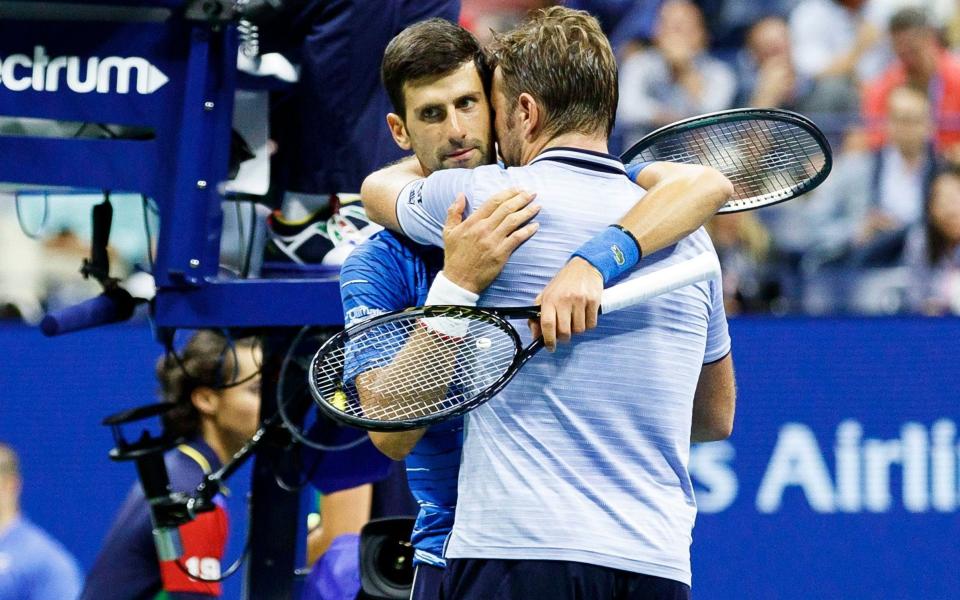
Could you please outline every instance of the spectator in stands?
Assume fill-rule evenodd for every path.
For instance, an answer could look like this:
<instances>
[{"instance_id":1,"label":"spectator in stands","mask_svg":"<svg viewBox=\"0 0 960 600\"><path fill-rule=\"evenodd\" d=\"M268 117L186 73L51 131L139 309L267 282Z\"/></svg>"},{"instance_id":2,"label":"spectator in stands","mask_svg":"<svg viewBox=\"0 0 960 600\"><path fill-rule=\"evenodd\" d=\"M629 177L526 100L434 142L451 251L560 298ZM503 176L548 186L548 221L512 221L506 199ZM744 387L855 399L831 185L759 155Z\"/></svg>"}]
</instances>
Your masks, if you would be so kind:
<instances>
[{"instance_id":1,"label":"spectator in stands","mask_svg":"<svg viewBox=\"0 0 960 600\"><path fill-rule=\"evenodd\" d=\"M784 19L798 2L798 0L738 0L734 2L727 0L698 0L697 4L704 13L711 36L711 43L715 51L721 52L727 49L735 51L746 45L749 32L753 25L765 17L775 16Z\"/></svg>"},{"instance_id":2,"label":"spectator in stands","mask_svg":"<svg viewBox=\"0 0 960 600\"><path fill-rule=\"evenodd\" d=\"M459 23L474 34L481 43L485 45L492 41L494 32L508 31L520 23L528 12L541 7L546 3L542 0L461 0L454 3L460 6L460 14ZM616 11L621 12L629 9L627 5L635 0L613 0L612 4L616 6ZM438 13L438 15L454 22L459 20ZM426 15L417 21L427 20ZM609 4L602 0L600 4ZM408 25L414 22L410 21Z\"/></svg>"},{"instance_id":3,"label":"spectator in stands","mask_svg":"<svg viewBox=\"0 0 960 600\"><path fill-rule=\"evenodd\" d=\"M725 311L734 315L749 312L767 312L778 294L776 286L771 284L768 274L768 259L770 247L770 236L754 213L745 212L715 216L707 223L706 228L714 244L723 268L723 292Z\"/></svg>"},{"instance_id":4,"label":"spectator in stands","mask_svg":"<svg viewBox=\"0 0 960 600\"><path fill-rule=\"evenodd\" d=\"M955 6L952 14L946 18L943 28L943 36L946 47L953 52L960 50L960 9Z\"/></svg>"},{"instance_id":5,"label":"spectator in stands","mask_svg":"<svg viewBox=\"0 0 960 600\"><path fill-rule=\"evenodd\" d=\"M925 92L931 104L936 120L936 138L938 150L942 152L955 151L952 147L960 141L960 60L942 47L938 33L930 24L923 10L916 8L907 8L899 11L890 19L889 30L897 60L883 74L865 86L863 97L863 116L870 129L872 146L877 149L885 140L883 124L887 117L888 99L894 89L907 84Z\"/></svg>"},{"instance_id":6,"label":"spectator in stands","mask_svg":"<svg viewBox=\"0 0 960 600\"><path fill-rule=\"evenodd\" d=\"M798 76L791 54L791 44L789 27L785 19L779 16L771 15L756 21L749 29L746 36L746 45L737 53L736 64L737 79L739 87L735 104L739 106L795 108L809 89L810 81Z\"/></svg>"},{"instance_id":7,"label":"spectator in stands","mask_svg":"<svg viewBox=\"0 0 960 600\"><path fill-rule=\"evenodd\" d=\"M652 129L685 117L731 107L737 82L730 67L707 54L707 33L700 10L689 0L668 0L662 5L656 27L653 47L629 57L623 62L620 72L620 97L618 113L619 123L630 142Z\"/></svg>"},{"instance_id":8,"label":"spectator in stands","mask_svg":"<svg viewBox=\"0 0 960 600\"><path fill-rule=\"evenodd\" d=\"M938 172L931 183L923 222L912 230L908 239L904 262L911 269L911 284L907 288L908 306L912 311L929 315L960 314L960 167L950 166Z\"/></svg>"},{"instance_id":9,"label":"spectator in stands","mask_svg":"<svg viewBox=\"0 0 960 600\"><path fill-rule=\"evenodd\" d=\"M833 177L843 190L843 195L835 198L833 213L826 218L839 225L832 227L825 222L821 231L833 230L834 241L846 241L850 266L890 266L899 260L907 230L922 220L925 191L937 163L932 143L933 125L929 101L924 93L908 86L901 86L892 91L887 98L888 132L889 141L878 150L856 153L841 158Z\"/></svg>"},{"instance_id":10,"label":"spectator in stands","mask_svg":"<svg viewBox=\"0 0 960 600\"><path fill-rule=\"evenodd\" d=\"M782 240L780 234L795 235L799 231L803 231L802 244L796 247L795 261L809 274L825 264L840 264L846 260L863 215L863 210L855 217L851 205L865 206L869 204L868 189L871 172L871 153L864 128L851 125L843 134L841 144L834 147L834 165L830 176L820 187L797 200L773 207L768 212L760 211L760 217L767 223L769 214L784 210L791 210L792 219L771 229L774 241L779 246Z\"/></svg>"},{"instance_id":11,"label":"spectator in stands","mask_svg":"<svg viewBox=\"0 0 960 600\"><path fill-rule=\"evenodd\" d=\"M20 509L22 482L17 455L10 446L0 443L0 600L73 600L78 596L82 582L82 576L76 561L62 545L23 516Z\"/></svg>"},{"instance_id":12,"label":"spectator in stands","mask_svg":"<svg viewBox=\"0 0 960 600\"><path fill-rule=\"evenodd\" d=\"M881 50L882 30L864 18L863 9L866 0L802 0L789 16L793 61L799 77L813 80L814 86L805 108L809 112L835 114L856 113L859 105L857 86L859 82L874 76L883 68L885 59Z\"/></svg>"},{"instance_id":13,"label":"spectator in stands","mask_svg":"<svg viewBox=\"0 0 960 600\"><path fill-rule=\"evenodd\" d=\"M654 30L662 0L568 0L563 4L570 8L587 11L598 19L619 60L621 60L638 51L653 38Z\"/></svg>"}]
</instances>

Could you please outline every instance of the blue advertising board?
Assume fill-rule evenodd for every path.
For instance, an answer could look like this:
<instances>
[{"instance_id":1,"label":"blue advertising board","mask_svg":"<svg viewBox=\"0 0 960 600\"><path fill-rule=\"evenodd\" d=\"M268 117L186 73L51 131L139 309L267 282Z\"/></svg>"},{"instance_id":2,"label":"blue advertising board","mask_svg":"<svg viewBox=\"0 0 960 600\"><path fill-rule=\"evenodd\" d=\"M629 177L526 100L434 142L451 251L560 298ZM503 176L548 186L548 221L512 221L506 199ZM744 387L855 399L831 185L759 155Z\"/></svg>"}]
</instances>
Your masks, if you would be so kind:
<instances>
[{"instance_id":1,"label":"blue advertising board","mask_svg":"<svg viewBox=\"0 0 960 600\"><path fill-rule=\"evenodd\" d=\"M0 155L19 159L0 161L0 183L18 186L56 186L90 191L133 192L155 200L160 219L153 273L157 286L153 315L160 326L186 328L217 326L292 326L341 323L337 282L330 279L235 279L220 272L218 259L222 226L221 184L227 181L239 37L235 23L191 17L203 8L232 10L232 2L184 2L180 0L143 0L126 7L85 6L79 3L0 2L0 117L18 119L19 133L0 134Z\"/></svg>"},{"instance_id":2,"label":"blue advertising board","mask_svg":"<svg viewBox=\"0 0 960 600\"><path fill-rule=\"evenodd\" d=\"M80 18L66 5L48 14L39 4L18 18L0 19L0 116L41 120L49 126L72 124L76 130L0 136L0 154L26 159L0 163L0 182L141 193L157 201L161 221L154 274L159 287L196 286L203 278L216 276L221 218L218 184L227 178L237 43L235 26L186 20L172 13L155 20L149 10L105 20Z\"/></svg>"},{"instance_id":3,"label":"blue advertising board","mask_svg":"<svg viewBox=\"0 0 960 600\"><path fill-rule=\"evenodd\" d=\"M960 355L960 320L954 319L735 319L731 321L739 395L734 435L727 441L694 446L690 465L700 509L693 540L694 597L703 600L859 598L863 599L960 598L960 451L957 359ZM160 350L145 327L132 325L103 328L51 340L30 329L0 326L0 343L8 357L0 363L0 439L11 443L22 453L25 478L25 511L64 542L88 570L116 508L135 476L131 465L112 463L105 456L113 442L99 422L105 414L152 401L155 390L151 367ZM234 557L243 540L243 523L237 522L229 552ZM239 598L238 578L233 579L225 598Z\"/></svg>"},{"instance_id":4,"label":"blue advertising board","mask_svg":"<svg viewBox=\"0 0 960 600\"><path fill-rule=\"evenodd\" d=\"M693 556L695 597L702 599L751 598L960 598L960 537L957 424L960 419L957 360L960 355L960 324L959 320L907 319L742 319L731 322L739 391L734 433L728 441L695 447L690 466L698 488L700 512L694 533Z\"/></svg>"}]
</instances>

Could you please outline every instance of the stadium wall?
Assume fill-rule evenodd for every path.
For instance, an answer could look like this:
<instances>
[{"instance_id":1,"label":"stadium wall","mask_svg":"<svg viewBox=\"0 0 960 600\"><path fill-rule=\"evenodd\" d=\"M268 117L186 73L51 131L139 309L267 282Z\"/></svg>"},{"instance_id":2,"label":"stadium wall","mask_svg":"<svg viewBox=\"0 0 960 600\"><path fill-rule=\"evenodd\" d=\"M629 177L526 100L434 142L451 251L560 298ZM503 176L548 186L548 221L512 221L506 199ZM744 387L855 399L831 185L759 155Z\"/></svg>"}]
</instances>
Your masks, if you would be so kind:
<instances>
[{"instance_id":1,"label":"stadium wall","mask_svg":"<svg viewBox=\"0 0 960 600\"><path fill-rule=\"evenodd\" d=\"M960 514L960 393L960 319L744 318L731 320L739 395L734 435L727 441L695 446L690 459L700 510L693 543L694 589L698 600L757 598L952 598L960 587ZM99 420L112 412L154 401L153 363L161 351L146 326L119 325L52 339L43 338L35 328L0 326L0 345L8 354L0 364L0 440L11 442L21 455L25 480L24 505L28 515L61 540L88 570L116 509L134 478L133 465L113 463L106 457L113 441ZM242 487L234 486L234 522L230 551L240 552L243 532ZM239 588L235 584L227 587L231 599Z\"/></svg>"}]
</instances>

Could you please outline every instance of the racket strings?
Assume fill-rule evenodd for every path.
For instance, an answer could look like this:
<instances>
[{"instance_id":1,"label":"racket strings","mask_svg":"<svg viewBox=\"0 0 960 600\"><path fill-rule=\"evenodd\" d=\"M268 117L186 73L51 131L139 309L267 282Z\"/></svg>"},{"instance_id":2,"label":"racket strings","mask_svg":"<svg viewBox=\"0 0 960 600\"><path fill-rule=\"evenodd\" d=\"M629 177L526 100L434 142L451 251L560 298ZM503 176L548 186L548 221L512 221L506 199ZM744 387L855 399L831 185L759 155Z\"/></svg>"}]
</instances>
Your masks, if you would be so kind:
<instances>
[{"instance_id":1,"label":"racket strings","mask_svg":"<svg viewBox=\"0 0 960 600\"><path fill-rule=\"evenodd\" d=\"M804 129L794 124L777 120L743 120L719 123L713 126L690 130L665 138L643 151L635 160L660 160L685 163L697 163L717 167L734 185L734 196L729 205L743 207L766 202L771 199L788 197L808 183L826 164L826 156L818 141Z\"/></svg>"},{"instance_id":2,"label":"racket strings","mask_svg":"<svg viewBox=\"0 0 960 600\"><path fill-rule=\"evenodd\" d=\"M513 338L500 323L465 314L442 317L448 332L451 322L462 335L452 336L433 328L438 318L406 317L381 324L363 331L327 351L315 360L313 377L316 390L325 403L354 418L385 422L425 417L455 408L475 398L501 378L512 364L517 348Z\"/></svg>"}]
</instances>

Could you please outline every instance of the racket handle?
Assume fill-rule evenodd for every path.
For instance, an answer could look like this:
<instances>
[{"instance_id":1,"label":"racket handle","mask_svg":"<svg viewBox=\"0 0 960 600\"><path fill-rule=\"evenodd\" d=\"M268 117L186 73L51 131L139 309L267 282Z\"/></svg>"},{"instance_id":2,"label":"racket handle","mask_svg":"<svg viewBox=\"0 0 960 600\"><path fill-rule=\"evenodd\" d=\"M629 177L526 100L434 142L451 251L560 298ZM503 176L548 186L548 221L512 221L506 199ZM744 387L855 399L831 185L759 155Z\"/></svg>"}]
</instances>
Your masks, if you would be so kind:
<instances>
[{"instance_id":1,"label":"racket handle","mask_svg":"<svg viewBox=\"0 0 960 600\"><path fill-rule=\"evenodd\" d=\"M604 290L601 297L601 312L605 314L629 307L659 295L696 283L720 276L721 272L720 265L716 254L712 252L704 252L696 257L625 282Z\"/></svg>"}]
</instances>

